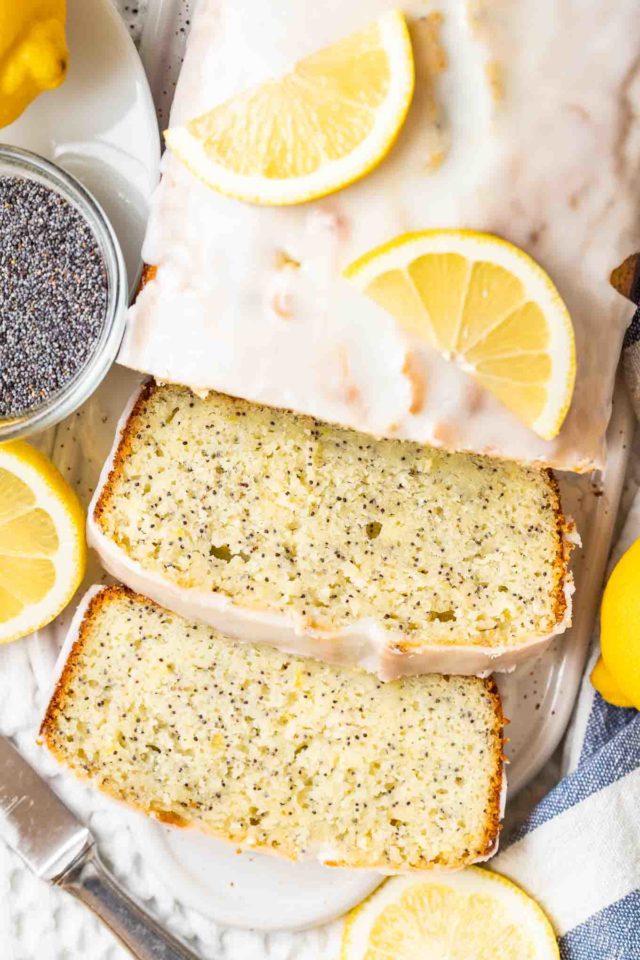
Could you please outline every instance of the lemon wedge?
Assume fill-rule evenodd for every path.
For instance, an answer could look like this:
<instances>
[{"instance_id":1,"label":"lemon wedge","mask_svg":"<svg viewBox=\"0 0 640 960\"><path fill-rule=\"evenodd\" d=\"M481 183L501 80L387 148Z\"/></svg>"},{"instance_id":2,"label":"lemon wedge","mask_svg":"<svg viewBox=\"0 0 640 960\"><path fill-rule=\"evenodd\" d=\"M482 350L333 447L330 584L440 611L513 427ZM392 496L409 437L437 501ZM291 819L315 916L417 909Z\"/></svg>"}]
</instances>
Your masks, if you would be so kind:
<instances>
[{"instance_id":1,"label":"lemon wedge","mask_svg":"<svg viewBox=\"0 0 640 960\"><path fill-rule=\"evenodd\" d=\"M604 591L601 609L601 655L591 675L592 684L606 700L616 706L640 708L640 539L637 539L623 555L615 566Z\"/></svg>"},{"instance_id":2,"label":"lemon wedge","mask_svg":"<svg viewBox=\"0 0 640 960\"><path fill-rule=\"evenodd\" d=\"M517 886L502 876L485 869L472 867L453 873L435 870L425 874L394 878L386 882L346 918L342 941L341 960L411 960L433 958L444 960L558 960L559 954L556 938L550 923L539 906Z\"/></svg>"},{"instance_id":3,"label":"lemon wedge","mask_svg":"<svg viewBox=\"0 0 640 960\"><path fill-rule=\"evenodd\" d=\"M444 229L402 235L368 253L349 266L344 274L391 314L405 328L460 367L502 402L516 417L543 438L551 439L558 433L569 408L575 381L575 344L573 326L567 309L549 276L522 250L496 236L472 231Z\"/></svg>"},{"instance_id":4,"label":"lemon wedge","mask_svg":"<svg viewBox=\"0 0 640 960\"><path fill-rule=\"evenodd\" d=\"M83 577L86 564L83 510L76 495L53 464L42 454L27 443L16 441L0 445L0 642L10 642L49 623L69 602Z\"/></svg>"},{"instance_id":5,"label":"lemon wedge","mask_svg":"<svg viewBox=\"0 0 640 960\"><path fill-rule=\"evenodd\" d=\"M165 134L167 144L186 166L210 187L222 193L247 202L268 205L286 205L304 202L331 193L362 177L381 161L394 143L409 108L414 86L414 66L410 37L403 14L392 9L362 30L298 62L289 73L241 93L182 126L172 127Z\"/></svg>"}]
</instances>

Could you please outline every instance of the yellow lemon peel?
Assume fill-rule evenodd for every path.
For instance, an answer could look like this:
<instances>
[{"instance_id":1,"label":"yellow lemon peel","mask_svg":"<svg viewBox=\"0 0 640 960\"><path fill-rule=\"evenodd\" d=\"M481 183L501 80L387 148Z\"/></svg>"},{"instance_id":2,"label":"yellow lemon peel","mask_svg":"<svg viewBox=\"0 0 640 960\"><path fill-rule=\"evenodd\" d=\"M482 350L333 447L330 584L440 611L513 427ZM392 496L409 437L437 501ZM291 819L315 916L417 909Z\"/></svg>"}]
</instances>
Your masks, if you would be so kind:
<instances>
[{"instance_id":1,"label":"yellow lemon peel","mask_svg":"<svg viewBox=\"0 0 640 960\"><path fill-rule=\"evenodd\" d=\"M615 566L604 591L601 609L601 656L591 675L592 683L605 700L617 706L640 708L640 538L623 555Z\"/></svg>"},{"instance_id":2,"label":"yellow lemon peel","mask_svg":"<svg viewBox=\"0 0 640 960\"><path fill-rule=\"evenodd\" d=\"M5 126L15 121L32 101L41 93L59 86L65 78L67 66L68 53L65 35L66 0L0 0L0 22L2 26L0 33L0 126Z\"/></svg>"}]
</instances>

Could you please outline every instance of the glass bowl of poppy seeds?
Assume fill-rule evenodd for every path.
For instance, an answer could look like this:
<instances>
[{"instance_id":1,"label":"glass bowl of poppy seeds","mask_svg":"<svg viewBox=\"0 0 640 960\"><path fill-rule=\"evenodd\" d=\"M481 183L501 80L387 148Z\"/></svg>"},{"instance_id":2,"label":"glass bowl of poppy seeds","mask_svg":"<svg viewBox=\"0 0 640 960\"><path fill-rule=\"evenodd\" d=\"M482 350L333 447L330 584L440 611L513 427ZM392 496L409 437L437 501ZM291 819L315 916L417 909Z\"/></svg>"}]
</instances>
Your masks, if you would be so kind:
<instances>
[{"instance_id":1,"label":"glass bowl of poppy seeds","mask_svg":"<svg viewBox=\"0 0 640 960\"><path fill-rule=\"evenodd\" d=\"M71 414L93 393L113 363L123 335L128 297L126 269L120 247L107 217L90 193L73 177L54 164L24 150L0 144L0 442L45 429Z\"/></svg>"}]
</instances>

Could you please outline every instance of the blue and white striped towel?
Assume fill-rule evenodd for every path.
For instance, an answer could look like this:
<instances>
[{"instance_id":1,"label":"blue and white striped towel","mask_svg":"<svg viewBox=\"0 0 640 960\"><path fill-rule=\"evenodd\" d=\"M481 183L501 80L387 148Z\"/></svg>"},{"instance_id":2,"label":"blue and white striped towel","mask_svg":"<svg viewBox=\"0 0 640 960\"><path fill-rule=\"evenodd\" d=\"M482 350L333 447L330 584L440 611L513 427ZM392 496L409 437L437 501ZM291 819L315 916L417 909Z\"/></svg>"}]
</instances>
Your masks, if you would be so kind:
<instances>
[{"instance_id":1,"label":"blue and white striped towel","mask_svg":"<svg viewBox=\"0 0 640 960\"><path fill-rule=\"evenodd\" d=\"M565 754L567 774L537 806L529 817L507 840L490 866L518 883L538 900L553 921L559 939L561 960L640 960L640 714L637 710L617 708L606 703L592 688L588 677L599 651L596 643L584 680ZM615 561L640 534L640 497L638 493L611 561Z\"/></svg>"}]
</instances>

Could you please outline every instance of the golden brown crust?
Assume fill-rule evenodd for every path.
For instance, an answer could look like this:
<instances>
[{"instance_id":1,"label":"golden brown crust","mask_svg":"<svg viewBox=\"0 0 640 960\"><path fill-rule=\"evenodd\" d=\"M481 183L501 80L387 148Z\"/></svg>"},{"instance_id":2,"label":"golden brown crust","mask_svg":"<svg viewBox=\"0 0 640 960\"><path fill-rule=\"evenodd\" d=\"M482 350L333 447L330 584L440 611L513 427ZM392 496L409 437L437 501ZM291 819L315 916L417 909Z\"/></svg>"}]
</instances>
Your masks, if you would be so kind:
<instances>
[{"instance_id":1,"label":"golden brown crust","mask_svg":"<svg viewBox=\"0 0 640 960\"><path fill-rule=\"evenodd\" d=\"M554 624L557 625L563 622L567 608L567 597L565 588L569 578L569 569L570 557L573 545L569 538L574 529L572 521L568 520L563 513L558 482L552 470L545 470L548 480L551 500L555 518L557 538L556 553L553 568L553 608L555 617Z\"/></svg>"},{"instance_id":2,"label":"golden brown crust","mask_svg":"<svg viewBox=\"0 0 640 960\"><path fill-rule=\"evenodd\" d=\"M94 519L103 529L102 517L114 492L114 486L121 473L126 459L133 446L133 442L136 436L138 422L141 418L145 406L157 388L154 380L149 380L142 387L129 416L122 432L108 477L102 488L98 499L94 507Z\"/></svg>"},{"instance_id":3,"label":"golden brown crust","mask_svg":"<svg viewBox=\"0 0 640 960\"><path fill-rule=\"evenodd\" d=\"M39 735L58 762L68 767L81 779L92 782L90 775L81 767L77 766L67 752L61 749L56 736L56 718L65 711L65 700L78 668L78 663L90 631L102 608L111 601L123 596L146 607L159 607L154 602L120 585L105 587L90 600L79 628L78 635L72 646L41 725ZM504 778L504 727L506 723L498 690L493 678L475 679L484 685L491 701L494 723L492 730L494 742L491 760L492 770L485 828L476 849L467 851L455 862L446 861L439 857L424 860L411 866L412 870L428 869L437 866L449 869L457 869L487 857L495 850L501 824L501 802ZM242 844L241 839L210 831L195 818L190 821L170 811L145 806L126 801L109 784L96 785L106 795L162 822L188 829L198 829L226 842ZM387 870L390 865L384 862L375 863L363 862L358 864L327 860L328 866ZM280 851L268 846L256 846L251 849L290 859Z\"/></svg>"},{"instance_id":4,"label":"golden brown crust","mask_svg":"<svg viewBox=\"0 0 640 960\"><path fill-rule=\"evenodd\" d=\"M153 265L144 264L143 267L137 292L139 294L145 285L155 279L157 272L157 266Z\"/></svg>"},{"instance_id":5,"label":"golden brown crust","mask_svg":"<svg viewBox=\"0 0 640 960\"><path fill-rule=\"evenodd\" d=\"M88 632L103 606L112 599L124 596L134 598L136 595L126 587L121 585L113 585L105 588L91 598L81 622L77 636L69 653L55 687L39 730L39 737L43 739L52 753L62 762L68 762L56 748L54 735L56 716L63 711L64 699L75 676L78 665L78 660L85 644Z\"/></svg>"},{"instance_id":6,"label":"golden brown crust","mask_svg":"<svg viewBox=\"0 0 640 960\"><path fill-rule=\"evenodd\" d=\"M491 792L487 814L487 821L482 843L480 848L474 855L474 860L470 859L468 863L490 856L495 850L501 827L502 805L503 788L505 784L505 765L507 761L504 751L506 743L504 731L508 722L503 713L502 704L498 689L493 677L484 679L492 704L493 714L495 719L493 731L495 735L494 748L492 758L493 769L491 779Z\"/></svg>"}]
</instances>

